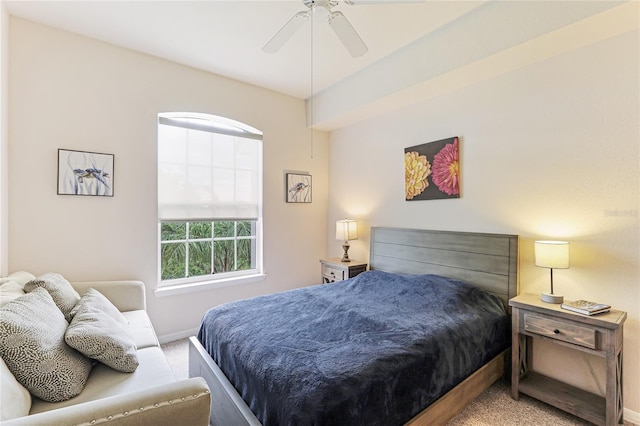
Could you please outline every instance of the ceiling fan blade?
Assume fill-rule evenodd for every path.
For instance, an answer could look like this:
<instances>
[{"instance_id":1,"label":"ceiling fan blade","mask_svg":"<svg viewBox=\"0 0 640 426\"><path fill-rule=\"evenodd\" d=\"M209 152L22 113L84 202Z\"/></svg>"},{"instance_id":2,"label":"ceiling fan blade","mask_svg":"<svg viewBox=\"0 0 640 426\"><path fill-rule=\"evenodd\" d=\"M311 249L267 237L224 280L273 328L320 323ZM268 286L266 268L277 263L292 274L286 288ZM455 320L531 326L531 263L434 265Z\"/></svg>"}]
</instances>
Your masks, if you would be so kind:
<instances>
[{"instance_id":1,"label":"ceiling fan blade","mask_svg":"<svg viewBox=\"0 0 640 426\"><path fill-rule=\"evenodd\" d=\"M332 12L329 18L329 25L344 45L351 55L353 57L359 57L363 55L369 50L356 31L344 15L340 12Z\"/></svg>"},{"instance_id":2,"label":"ceiling fan blade","mask_svg":"<svg viewBox=\"0 0 640 426\"><path fill-rule=\"evenodd\" d=\"M265 44L262 50L267 53L276 53L295 33L310 17L310 11L303 11L297 13Z\"/></svg>"}]
</instances>

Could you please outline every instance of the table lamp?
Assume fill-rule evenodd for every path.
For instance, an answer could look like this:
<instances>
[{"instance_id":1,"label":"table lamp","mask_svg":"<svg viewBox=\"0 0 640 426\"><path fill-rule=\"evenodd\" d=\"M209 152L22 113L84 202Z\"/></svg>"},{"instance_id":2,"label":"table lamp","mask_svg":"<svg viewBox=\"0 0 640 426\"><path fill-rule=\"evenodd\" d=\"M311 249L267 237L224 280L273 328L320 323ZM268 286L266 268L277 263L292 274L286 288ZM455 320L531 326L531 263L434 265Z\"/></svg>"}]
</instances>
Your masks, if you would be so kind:
<instances>
[{"instance_id":1,"label":"table lamp","mask_svg":"<svg viewBox=\"0 0 640 426\"><path fill-rule=\"evenodd\" d=\"M569 268L569 243L562 241L535 241L534 245L535 265L541 267L550 268L551 289L550 293L543 292L540 299L545 302L558 304L563 302L563 296L554 294L553 281L553 269L565 269Z\"/></svg>"},{"instance_id":2,"label":"table lamp","mask_svg":"<svg viewBox=\"0 0 640 426\"><path fill-rule=\"evenodd\" d=\"M348 250L350 246L348 241L357 239L357 222L354 220L345 219L336 221L336 239L342 241L343 241L342 247L344 251L344 254L340 262L349 262L351 261L348 256Z\"/></svg>"}]
</instances>

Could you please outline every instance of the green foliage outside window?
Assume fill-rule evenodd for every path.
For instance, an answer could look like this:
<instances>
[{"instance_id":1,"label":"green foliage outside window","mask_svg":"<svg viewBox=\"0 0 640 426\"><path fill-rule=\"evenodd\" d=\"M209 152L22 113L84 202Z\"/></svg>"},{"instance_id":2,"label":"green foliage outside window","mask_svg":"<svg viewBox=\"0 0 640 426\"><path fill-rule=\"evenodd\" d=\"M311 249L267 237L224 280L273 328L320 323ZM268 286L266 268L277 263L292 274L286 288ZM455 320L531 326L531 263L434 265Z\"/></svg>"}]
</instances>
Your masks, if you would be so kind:
<instances>
[{"instance_id":1,"label":"green foliage outside window","mask_svg":"<svg viewBox=\"0 0 640 426\"><path fill-rule=\"evenodd\" d=\"M255 242L254 225L253 221L218 221L214 222L161 222L161 280L176 279L252 269L254 264L252 246Z\"/></svg>"}]
</instances>

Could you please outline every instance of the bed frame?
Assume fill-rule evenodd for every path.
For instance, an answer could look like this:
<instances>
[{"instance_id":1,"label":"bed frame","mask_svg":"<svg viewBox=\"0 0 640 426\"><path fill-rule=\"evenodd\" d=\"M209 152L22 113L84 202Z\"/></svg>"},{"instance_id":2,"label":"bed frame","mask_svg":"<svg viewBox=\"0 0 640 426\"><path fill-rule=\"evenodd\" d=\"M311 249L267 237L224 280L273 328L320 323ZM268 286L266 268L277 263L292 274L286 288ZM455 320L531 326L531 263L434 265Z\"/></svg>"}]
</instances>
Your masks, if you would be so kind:
<instances>
[{"instance_id":1,"label":"bed frame","mask_svg":"<svg viewBox=\"0 0 640 426\"><path fill-rule=\"evenodd\" d=\"M508 310L508 299L516 296L518 283L518 235L512 235L422 230L399 228L373 227L371 231L370 256L370 269L398 273L421 274L431 273L469 282L499 297ZM195 337L191 337L189 345L189 377L205 377L211 391L211 425L257 426L261 424L217 365ZM479 369L408 422L407 425L443 425L461 411L467 403L474 399L508 370L505 366L506 350Z\"/></svg>"}]
</instances>

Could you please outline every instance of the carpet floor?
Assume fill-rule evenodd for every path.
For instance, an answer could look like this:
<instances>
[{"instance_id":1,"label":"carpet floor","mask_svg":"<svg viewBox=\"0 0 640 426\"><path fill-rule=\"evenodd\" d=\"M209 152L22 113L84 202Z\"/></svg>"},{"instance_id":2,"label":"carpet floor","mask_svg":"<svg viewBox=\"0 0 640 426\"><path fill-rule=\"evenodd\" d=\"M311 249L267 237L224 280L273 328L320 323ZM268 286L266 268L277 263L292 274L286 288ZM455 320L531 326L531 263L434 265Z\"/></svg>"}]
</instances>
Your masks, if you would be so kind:
<instances>
[{"instance_id":1,"label":"carpet floor","mask_svg":"<svg viewBox=\"0 0 640 426\"><path fill-rule=\"evenodd\" d=\"M522 394L518 402L510 397L510 383L499 379L495 384L488 388L478 397L466 406L464 410L451 420L447 425L452 426L511 426L515 425L522 426L579 426L591 424L546 404ZM161 345L177 378L188 378L188 339L184 339ZM625 425L634 426L630 423L625 422Z\"/></svg>"}]
</instances>

